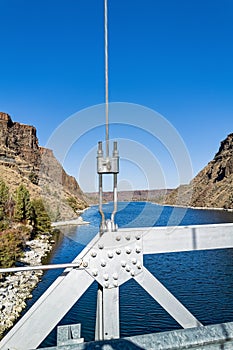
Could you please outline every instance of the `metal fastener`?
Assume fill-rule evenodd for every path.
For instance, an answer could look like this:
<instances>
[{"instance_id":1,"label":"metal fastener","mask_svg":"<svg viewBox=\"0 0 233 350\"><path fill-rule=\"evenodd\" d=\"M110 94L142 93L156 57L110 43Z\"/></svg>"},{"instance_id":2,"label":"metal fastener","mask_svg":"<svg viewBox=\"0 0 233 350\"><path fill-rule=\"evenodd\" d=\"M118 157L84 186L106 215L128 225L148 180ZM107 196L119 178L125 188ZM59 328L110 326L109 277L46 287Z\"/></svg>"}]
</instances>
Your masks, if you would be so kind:
<instances>
[{"instance_id":1,"label":"metal fastener","mask_svg":"<svg viewBox=\"0 0 233 350\"><path fill-rule=\"evenodd\" d=\"M126 267L126 261L121 261L121 265L122 267Z\"/></svg>"},{"instance_id":2,"label":"metal fastener","mask_svg":"<svg viewBox=\"0 0 233 350\"><path fill-rule=\"evenodd\" d=\"M99 243L98 246L98 248L102 250L104 247L105 246L101 243Z\"/></svg>"},{"instance_id":3,"label":"metal fastener","mask_svg":"<svg viewBox=\"0 0 233 350\"><path fill-rule=\"evenodd\" d=\"M136 253L141 253L141 248L140 247L136 247Z\"/></svg>"},{"instance_id":4,"label":"metal fastener","mask_svg":"<svg viewBox=\"0 0 233 350\"><path fill-rule=\"evenodd\" d=\"M105 281L108 281L109 279L109 275L108 274L104 274L103 277Z\"/></svg>"},{"instance_id":5,"label":"metal fastener","mask_svg":"<svg viewBox=\"0 0 233 350\"><path fill-rule=\"evenodd\" d=\"M101 266L104 267L106 266L106 261L105 260L101 260Z\"/></svg>"},{"instance_id":6,"label":"metal fastener","mask_svg":"<svg viewBox=\"0 0 233 350\"><path fill-rule=\"evenodd\" d=\"M117 255L120 255L121 254L121 250L119 249L117 249L116 252Z\"/></svg>"},{"instance_id":7,"label":"metal fastener","mask_svg":"<svg viewBox=\"0 0 233 350\"><path fill-rule=\"evenodd\" d=\"M118 274L117 273L113 273L112 277L113 277L114 280L117 280L118 278Z\"/></svg>"},{"instance_id":8,"label":"metal fastener","mask_svg":"<svg viewBox=\"0 0 233 350\"><path fill-rule=\"evenodd\" d=\"M92 251L91 254L91 255L94 259L97 255L96 251Z\"/></svg>"},{"instance_id":9,"label":"metal fastener","mask_svg":"<svg viewBox=\"0 0 233 350\"><path fill-rule=\"evenodd\" d=\"M98 270L96 269L95 269L93 271L92 269L92 274L95 278L98 274Z\"/></svg>"},{"instance_id":10,"label":"metal fastener","mask_svg":"<svg viewBox=\"0 0 233 350\"><path fill-rule=\"evenodd\" d=\"M130 254L132 250L130 249L132 248L127 247L126 249L126 253L129 254Z\"/></svg>"},{"instance_id":11,"label":"metal fastener","mask_svg":"<svg viewBox=\"0 0 233 350\"><path fill-rule=\"evenodd\" d=\"M113 252L109 251L108 253L108 257L111 258L113 258Z\"/></svg>"},{"instance_id":12,"label":"metal fastener","mask_svg":"<svg viewBox=\"0 0 233 350\"><path fill-rule=\"evenodd\" d=\"M129 272L131 271L131 267L128 265L126 265L126 271Z\"/></svg>"},{"instance_id":13,"label":"metal fastener","mask_svg":"<svg viewBox=\"0 0 233 350\"><path fill-rule=\"evenodd\" d=\"M132 260L132 264L134 264L134 266L137 262L137 259L136 258L132 258L131 262Z\"/></svg>"}]
</instances>

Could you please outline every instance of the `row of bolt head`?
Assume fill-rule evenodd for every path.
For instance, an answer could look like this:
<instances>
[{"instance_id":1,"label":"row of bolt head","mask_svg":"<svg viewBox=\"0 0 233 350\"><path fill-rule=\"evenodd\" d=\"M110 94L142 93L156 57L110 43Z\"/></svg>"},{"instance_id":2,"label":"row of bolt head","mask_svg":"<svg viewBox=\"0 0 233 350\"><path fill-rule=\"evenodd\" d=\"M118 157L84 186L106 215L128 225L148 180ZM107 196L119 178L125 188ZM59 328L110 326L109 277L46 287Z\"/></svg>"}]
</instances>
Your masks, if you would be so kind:
<instances>
[{"instance_id":1,"label":"row of bolt head","mask_svg":"<svg viewBox=\"0 0 233 350\"><path fill-rule=\"evenodd\" d=\"M140 264L140 261L139 263L135 257L131 259L131 261L133 265ZM106 267L107 263L106 260L102 259L101 262L101 267ZM124 261L121 261L121 266L124 267L126 266L126 261L122 260Z\"/></svg>"},{"instance_id":2,"label":"row of bolt head","mask_svg":"<svg viewBox=\"0 0 233 350\"><path fill-rule=\"evenodd\" d=\"M114 280L118 280L119 276L118 277L118 272L117 274L116 272L112 274L112 279ZM103 274L103 277L105 281L108 281L110 278L108 273L104 273L106 274ZM98 276L98 271L97 269L93 269L92 271L92 275L95 277Z\"/></svg>"},{"instance_id":3,"label":"row of bolt head","mask_svg":"<svg viewBox=\"0 0 233 350\"><path fill-rule=\"evenodd\" d=\"M100 242L98 245L98 247L100 250L104 249L104 244ZM141 235L140 234L136 234L135 237L136 240L140 240L141 239ZM128 234L126 237L125 235L125 239L129 241L131 238ZM121 240L121 236L117 235L119 236L116 236L116 240L119 241ZM97 254L97 253L93 251L92 253L94 254L91 256L95 257Z\"/></svg>"},{"instance_id":4,"label":"row of bolt head","mask_svg":"<svg viewBox=\"0 0 233 350\"><path fill-rule=\"evenodd\" d=\"M108 281L104 283L104 286L106 289L110 287L110 283ZM119 285L117 281L114 281L113 283L113 287L118 287Z\"/></svg>"},{"instance_id":5,"label":"row of bolt head","mask_svg":"<svg viewBox=\"0 0 233 350\"><path fill-rule=\"evenodd\" d=\"M101 266L104 267L108 264L106 262L103 258L101 261ZM131 254L132 250L131 248L127 247L126 250L126 252L128 255ZM140 247L136 247L135 251L139 254L141 252L141 248ZM108 256L109 258L113 258L113 252L109 251L111 252L108 252ZM88 262L86 261L83 262L83 266L84 268L88 267ZM97 253L94 251L92 251L91 254L92 257L96 257ZM121 250L117 250L116 252L119 256L121 254ZM133 258L132 261L133 264L136 264L136 258ZM81 263L80 264L81 266Z\"/></svg>"},{"instance_id":6,"label":"row of bolt head","mask_svg":"<svg viewBox=\"0 0 233 350\"><path fill-rule=\"evenodd\" d=\"M123 260L121 264L123 268L124 266L125 268L125 270L130 273L130 274L133 278L135 275L135 270L129 265L124 261ZM116 272L112 274L113 284L112 282L113 287L118 287L119 284L118 281L119 278L118 273L116 273ZM104 281L104 286L105 288L109 288L110 286L110 281L109 283L110 278L109 274L105 273L103 276ZM99 276L98 275L98 271L97 269L93 269L92 271L92 275L95 277ZM136 266L139 270L140 268L141 270L142 266L140 262L138 262L137 261Z\"/></svg>"},{"instance_id":7,"label":"row of bolt head","mask_svg":"<svg viewBox=\"0 0 233 350\"><path fill-rule=\"evenodd\" d=\"M126 269L127 272L130 272L131 270L130 264L129 266L126 261L122 260L124 261L121 261L121 266ZM142 268L142 266L141 262L136 260L136 258L133 258L132 260L132 264L136 265L137 268L140 269Z\"/></svg>"},{"instance_id":8,"label":"row of bolt head","mask_svg":"<svg viewBox=\"0 0 233 350\"><path fill-rule=\"evenodd\" d=\"M107 254L108 258L112 259L114 255L112 251L109 251ZM94 250L92 250L91 253L91 257L95 258L97 256L97 252ZM132 250L130 247L126 247L125 250L127 254L131 254ZM136 253L141 253L141 248L137 246L135 249ZM120 255L121 254L121 250L119 248L115 251L117 255Z\"/></svg>"},{"instance_id":9,"label":"row of bolt head","mask_svg":"<svg viewBox=\"0 0 233 350\"><path fill-rule=\"evenodd\" d=\"M140 234L136 234L135 237L136 240L140 240L141 239L141 235ZM121 240L121 236L117 235L115 239L117 240L115 241L120 241ZM131 238L131 236L130 235L126 235L125 238L125 239L129 241Z\"/></svg>"},{"instance_id":10,"label":"row of bolt head","mask_svg":"<svg viewBox=\"0 0 233 350\"><path fill-rule=\"evenodd\" d=\"M135 251L137 254L141 253L141 247L137 246L136 245ZM126 248L126 252L127 254L131 254L132 250L131 248L127 247Z\"/></svg>"}]
</instances>

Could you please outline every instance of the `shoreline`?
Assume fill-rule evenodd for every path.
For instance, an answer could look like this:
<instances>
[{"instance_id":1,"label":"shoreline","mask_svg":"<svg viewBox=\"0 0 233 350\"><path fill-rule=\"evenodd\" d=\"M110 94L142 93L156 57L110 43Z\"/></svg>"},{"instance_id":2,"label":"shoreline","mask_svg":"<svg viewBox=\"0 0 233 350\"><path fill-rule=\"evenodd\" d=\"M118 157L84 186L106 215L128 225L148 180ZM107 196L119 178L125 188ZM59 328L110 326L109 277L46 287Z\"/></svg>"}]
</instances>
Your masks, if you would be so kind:
<instances>
[{"instance_id":1,"label":"shoreline","mask_svg":"<svg viewBox=\"0 0 233 350\"><path fill-rule=\"evenodd\" d=\"M40 281L44 273L41 269L36 271L29 271L17 272L13 274L0 275L0 314L1 312L0 321L0 339L2 339L6 333L10 330L21 316L22 311L27 307L27 300L32 298L32 293ZM54 241L53 239L54 233L50 233L42 234L35 239L26 242L26 247L22 258L18 262L23 265L36 266L41 265L43 261L52 250ZM86 225L90 223L85 221L79 216L74 219L61 221L52 223L51 227L55 229L63 226Z\"/></svg>"},{"instance_id":2,"label":"shoreline","mask_svg":"<svg viewBox=\"0 0 233 350\"><path fill-rule=\"evenodd\" d=\"M202 210L212 210L227 212L233 212L233 208L224 208L208 207L198 207L190 206L180 205L164 204L152 202L151 203L157 204L155 205L167 206L177 208L191 209Z\"/></svg>"},{"instance_id":3,"label":"shoreline","mask_svg":"<svg viewBox=\"0 0 233 350\"><path fill-rule=\"evenodd\" d=\"M80 216L74 219L61 221L54 222L50 225L53 227L67 226L72 225L86 225L90 224L90 222L84 221L82 217Z\"/></svg>"},{"instance_id":4,"label":"shoreline","mask_svg":"<svg viewBox=\"0 0 233 350\"><path fill-rule=\"evenodd\" d=\"M39 282L43 274L42 269L37 271L29 271L19 272L12 274L2 275L4 276L0 281L0 310L1 314L0 319L0 340L4 335L15 323L21 315L22 311L26 306L26 300L32 298L32 292ZM26 242L26 248L22 257L19 262L23 264L33 266L42 264L42 260L46 257L53 247L51 240L53 237L53 233L49 234L42 234L36 239Z\"/></svg>"},{"instance_id":5,"label":"shoreline","mask_svg":"<svg viewBox=\"0 0 233 350\"><path fill-rule=\"evenodd\" d=\"M140 200L136 201L120 201L117 203L149 203L160 206L178 208L188 209L205 210L213 210L227 212L233 212L233 208L225 208L207 207L200 207L190 206L180 205L166 204L153 201L149 200ZM112 202L106 202L108 203L102 203L104 204L108 204Z\"/></svg>"},{"instance_id":6,"label":"shoreline","mask_svg":"<svg viewBox=\"0 0 233 350\"><path fill-rule=\"evenodd\" d=\"M200 207L190 206L180 205L166 204L158 202L156 202L152 200L148 200L144 199L146 200L128 201L118 201L118 203L148 203L155 204L155 205L167 207L167 206L177 208L191 209L204 210L212 210L228 212L233 212L233 208L225 208L207 207ZM114 203L112 202L105 202L107 203L102 203L105 204ZM90 206L97 206L97 204L94 204Z\"/></svg>"}]
</instances>

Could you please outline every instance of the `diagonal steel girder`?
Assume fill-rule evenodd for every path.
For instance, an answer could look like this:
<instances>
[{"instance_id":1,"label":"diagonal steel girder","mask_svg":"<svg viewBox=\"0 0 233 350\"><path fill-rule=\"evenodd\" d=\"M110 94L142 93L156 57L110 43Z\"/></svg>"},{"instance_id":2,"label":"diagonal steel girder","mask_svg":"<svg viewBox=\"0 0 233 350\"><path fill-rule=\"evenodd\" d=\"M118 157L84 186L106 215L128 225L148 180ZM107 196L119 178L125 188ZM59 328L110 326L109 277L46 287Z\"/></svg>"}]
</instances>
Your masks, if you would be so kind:
<instances>
[{"instance_id":1,"label":"diagonal steel girder","mask_svg":"<svg viewBox=\"0 0 233 350\"><path fill-rule=\"evenodd\" d=\"M145 267L142 273L135 277L134 278L142 287L146 291L174 318L183 328L191 328L199 326L203 326L172 294L164 287L162 283L157 280Z\"/></svg>"},{"instance_id":2,"label":"diagonal steel girder","mask_svg":"<svg viewBox=\"0 0 233 350\"><path fill-rule=\"evenodd\" d=\"M0 342L0 349L3 350L14 349L18 350L35 349L45 338L88 288L92 284L94 280L85 270L72 269L68 268L62 273L28 311L5 336ZM83 258L83 257L98 239L96 235L94 238L74 260L73 262L77 262Z\"/></svg>"},{"instance_id":3,"label":"diagonal steel girder","mask_svg":"<svg viewBox=\"0 0 233 350\"><path fill-rule=\"evenodd\" d=\"M93 282L96 271L88 270L67 269L63 273L8 333L0 343L0 348L3 350L14 348L18 350L23 350L35 348L42 342L47 335ZM134 239L139 249L137 240L141 237L143 254L151 254L184 251L212 249L229 248L233 247L233 224L219 224L217 225L202 225L179 227L163 227L120 229L115 233L107 232L106 236L111 246L111 251L107 253L111 262L115 254L119 254L119 248L114 241L122 237L120 242L122 250L126 248L125 256L132 256L127 254L134 248ZM131 265L128 266L131 270L129 277L127 275L127 263L121 280L124 281L133 278L156 300L162 305L169 314L173 317L184 327L194 327L201 324L196 319L150 272L143 267L139 265L140 270L136 276L132 274L132 269L134 262L131 258ZM118 316L111 312L111 300L114 300L115 310L118 314L118 293L111 293L112 286L110 284L110 290L103 291L103 296L106 300L105 318L104 321L110 325L108 331L114 334L119 334ZM89 264L92 258L95 262L95 254L98 249L104 251L100 240L103 239L104 235L100 238L98 234L77 257L73 262L76 262L81 259L87 259ZM121 266L117 266L119 278L123 264ZM129 249L129 242L131 242L131 249ZM118 251L113 251L116 247ZM112 264L111 269L115 266ZM118 292L118 285L116 289Z\"/></svg>"},{"instance_id":4,"label":"diagonal steel girder","mask_svg":"<svg viewBox=\"0 0 233 350\"><path fill-rule=\"evenodd\" d=\"M9 349L15 349L19 350L34 349L40 345L40 344L76 302L83 294L92 283L93 279L83 270L79 271L74 269L67 273L66 277L59 277L56 281L56 286L47 290L48 293L43 294L41 298L36 302L15 326L7 334L0 343L0 347L2 350Z\"/></svg>"}]
</instances>

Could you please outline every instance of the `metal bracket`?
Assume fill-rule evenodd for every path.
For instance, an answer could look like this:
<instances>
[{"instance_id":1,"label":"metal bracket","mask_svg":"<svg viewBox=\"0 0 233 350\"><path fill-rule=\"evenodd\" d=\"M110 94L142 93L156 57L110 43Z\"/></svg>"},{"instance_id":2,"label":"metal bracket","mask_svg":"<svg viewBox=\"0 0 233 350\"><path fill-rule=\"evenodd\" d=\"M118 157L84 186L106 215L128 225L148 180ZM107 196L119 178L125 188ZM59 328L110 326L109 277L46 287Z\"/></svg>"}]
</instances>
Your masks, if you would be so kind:
<instances>
[{"instance_id":1,"label":"metal bracket","mask_svg":"<svg viewBox=\"0 0 233 350\"><path fill-rule=\"evenodd\" d=\"M106 157L104 157L102 146L102 142L98 142L97 161L97 172L99 175L99 211L102 218L100 228L100 235L107 231L113 232L117 230L117 226L115 223L115 215L117 211L117 175L119 172L119 156L117 146L117 142L114 142L114 147L112 157L109 156L109 153L106 154ZM111 219L106 221L105 219L105 215L102 208L103 200L103 174L113 174L113 199L114 207L113 211L111 215Z\"/></svg>"},{"instance_id":2,"label":"metal bracket","mask_svg":"<svg viewBox=\"0 0 233 350\"><path fill-rule=\"evenodd\" d=\"M81 324L73 324L75 325L70 325L58 326L57 329L57 345L60 349L61 346L63 350L64 348L64 346L74 345L79 344L84 342L84 338L81 338Z\"/></svg>"},{"instance_id":3,"label":"metal bracket","mask_svg":"<svg viewBox=\"0 0 233 350\"><path fill-rule=\"evenodd\" d=\"M102 146L102 142L101 141L98 143L97 162L97 170L98 174L115 174L119 173L119 156L117 148L117 142L114 142L114 147L112 157L109 157L109 155L107 155L104 158Z\"/></svg>"}]
</instances>

